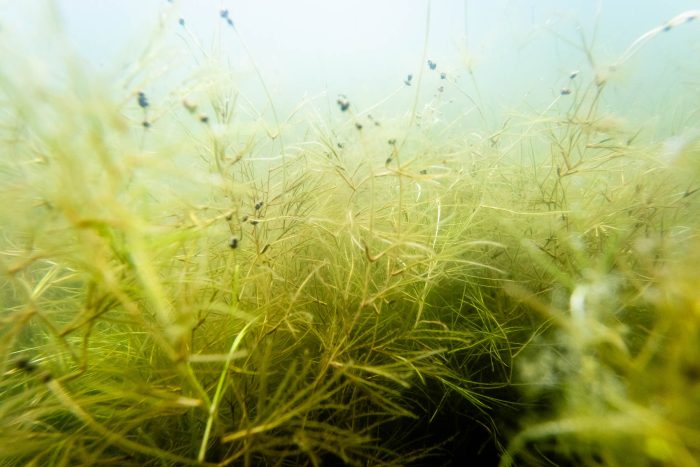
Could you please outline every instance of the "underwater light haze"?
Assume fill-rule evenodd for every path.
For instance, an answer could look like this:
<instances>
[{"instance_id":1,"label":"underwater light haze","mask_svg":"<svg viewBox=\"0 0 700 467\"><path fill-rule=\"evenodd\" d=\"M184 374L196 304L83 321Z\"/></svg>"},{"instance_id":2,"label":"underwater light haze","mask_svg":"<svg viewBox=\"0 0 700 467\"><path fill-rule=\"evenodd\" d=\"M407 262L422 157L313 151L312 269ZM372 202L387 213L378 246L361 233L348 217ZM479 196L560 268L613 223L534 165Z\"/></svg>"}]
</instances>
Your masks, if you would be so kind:
<instances>
[{"instance_id":1,"label":"underwater light haze","mask_svg":"<svg viewBox=\"0 0 700 467\"><path fill-rule=\"evenodd\" d=\"M0 465L241 466L273 465L700 466L700 86L700 2L694 1L416 0L296 1L160 0L0 0L0 438Z\"/></svg>"},{"instance_id":2,"label":"underwater light haze","mask_svg":"<svg viewBox=\"0 0 700 467\"><path fill-rule=\"evenodd\" d=\"M147 42L154 29L150 25L184 19L187 30L170 39L177 55L175 70L189 63L195 46L186 40L190 34L198 38L201 47L221 54L219 58L232 65L248 94L260 91L251 60L255 60L277 100L290 111L305 99L331 99L339 93L353 96L365 108L394 93L408 73L416 75L425 67L423 52L461 86L472 90L468 70L474 73L485 106L498 117L522 105L539 106L550 101L574 69L590 72L581 42L587 40L600 68L614 63L637 37L676 15L700 7L696 1L640 2L614 1L498 1L486 2L454 0L428 1L295 1L273 0L261 2L175 1L171 11L165 11L160 1L133 1L56 2L65 31L75 51L97 70L119 71L134 59L129 52ZM682 27L644 47L615 77L624 84L621 97L626 103L643 94L647 99L640 110L650 119L668 107L667 100L684 94L683 86L697 85L698 27ZM248 54L235 39L221 34L227 23L213 20L223 9L228 9L249 50ZM19 22L27 3L6 2L5 8L14 9ZM34 29L37 36L31 50L41 50L41 30Z\"/></svg>"},{"instance_id":3,"label":"underwater light haze","mask_svg":"<svg viewBox=\"0 0 700 467\"><path fill-rule=\"evenodd\" d=\"M339 92L354 97L361 108L367 108L391 95L401 86L406 75L425 72L424 53L455 83L473 95L478 84L481 103L496 118L521 107L546 105L565 83L571 70L590 71L581 41L588 43L600 68L613 64L638 36L678 14L699 7L695 1L652 2L598 1L504 1L484 2L449 0L430 3L430 18L426 1L339 2L270 0L264 2L176 1L166 10L161 1L56 1L58 19L74 51L94 70L113 76L134 63L133 50L143 47L154 34L154 25L173 28L168 55L173 67L162 79L181 73L195 62L191 57L202 47L233 67L242 90L261 99L254 61L282 109L291 111L305 99L332 101ZM648 119L669 108L668 99L683 95L685 86L697 86L697 27L683 27L646 45L614 78L624 84L618 92L625 106L637 96L647 96L640 110ZM38 55L46 45L42 13L50 10L44 2L4 2L5 30L22 32L21 47ZM223 9L228 9L249 51L237 40L223 33L227 23L215 20ZM400 111L410 99L404 92L388 102L393 111ZM433 79L424 93L426 100L440 83ZM445 106L442 111L460 113L460 103ZM186 23L180 30L172 27L181 18Z\"/></svg>"}]
</instances>

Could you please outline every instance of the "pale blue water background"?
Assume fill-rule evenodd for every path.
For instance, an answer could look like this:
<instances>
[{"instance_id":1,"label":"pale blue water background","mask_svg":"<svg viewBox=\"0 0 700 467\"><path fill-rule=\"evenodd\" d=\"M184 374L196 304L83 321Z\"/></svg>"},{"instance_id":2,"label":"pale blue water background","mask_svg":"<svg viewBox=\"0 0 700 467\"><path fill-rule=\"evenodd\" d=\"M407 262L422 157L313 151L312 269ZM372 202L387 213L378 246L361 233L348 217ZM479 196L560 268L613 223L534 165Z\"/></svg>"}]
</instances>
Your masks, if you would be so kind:
<instances>
[{"instance_id":1,"label":"pale blue water background","mask_svg":"<svg viewBox=\"0 0 700 467\"><path fill-rule=\"evenodd\" d=\"M235 74L235 87L262 109L267 99L252 65L257 64L281 115L287 115L302 102L309 102L329 119L335 115L334 101L339 92L350 97L357 112L368 109L390 96L378 111L395 116L410 111L415 89L402 89L407 73L417 78L422 70L421 105L430 105L438 95L441 119L448 120L466 112L476 102L485 117L471 123L498 128L510 114L526 112L537 113L547 108L567 83L571 71L580 70L579 81L591 81L595 74L580 47L585 36L600 72L616 61L636 38L683 12L700 8L700 1L645 1L433 0L371 0L337 1L305 0L230 1L186 0L59 0L55 3L65 35L85 66L107 80L124 75L156 33L163 27L160 46L168 58L149 76L133 83L146 88L155 99L173 92L191 70L204 61L204 54L217 58ZM700 20L679 26L653 39L611 76L605 102L611 112L666 135L698 124L696 102L700 102ZM49 2L30 0L0 3L0 28L14 50L51 62L51 44L47 43L46 20ZM451 81L442 95L435 93L441 83L436 72L430 73L424 63L424 52ZM240 36L235 35L218 14L227 8ZM241 37L251 53L245 52ZM427 26L428 42L424 50Z\"/></svg>"}]
</instances>

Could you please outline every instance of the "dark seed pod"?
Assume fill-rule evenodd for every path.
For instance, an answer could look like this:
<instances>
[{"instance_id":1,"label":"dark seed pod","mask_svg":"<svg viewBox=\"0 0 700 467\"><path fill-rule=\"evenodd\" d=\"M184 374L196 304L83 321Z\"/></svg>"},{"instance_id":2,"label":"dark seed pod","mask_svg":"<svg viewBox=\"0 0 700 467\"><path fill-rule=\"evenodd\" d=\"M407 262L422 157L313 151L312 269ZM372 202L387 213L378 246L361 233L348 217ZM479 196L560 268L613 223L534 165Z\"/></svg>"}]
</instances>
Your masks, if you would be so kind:
<instances>
[{"instance_id":1,"label":"dark seed pod","mask_svg":"<svg viewBox=\"0 0 700 467\"><path fill-rule=\"evenodd\" d=\"M340 95L337 100L337 104L338 104L341 111L343 112L347 111L350 106L350 102L345 96L341 95Z\"/></svg>"},{"instance_id":2,"label":"dark seed pod","mask_svg":"<svg viewBox=\"0 0 700 467\"><path fill-rule=\"evenodd\" d=\"M138 95L138 102L139 106L145 109L149 106L149 103L147 98L144 92L139 92Z\"/></svg>"}]
</instances>

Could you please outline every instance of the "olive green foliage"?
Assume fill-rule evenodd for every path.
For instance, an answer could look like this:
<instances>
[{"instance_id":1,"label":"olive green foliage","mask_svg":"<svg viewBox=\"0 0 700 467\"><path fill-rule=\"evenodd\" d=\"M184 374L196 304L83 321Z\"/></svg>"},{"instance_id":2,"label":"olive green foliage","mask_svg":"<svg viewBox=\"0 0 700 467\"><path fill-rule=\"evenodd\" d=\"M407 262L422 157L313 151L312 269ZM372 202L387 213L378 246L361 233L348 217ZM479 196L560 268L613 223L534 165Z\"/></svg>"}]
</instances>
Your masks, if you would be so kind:
<instances>
[{"instance_id":1,"label":"olive green foliage","mask_svg":"<svg viewBox=\"0 0 700 467\"><path fill-rule=\"evenodd\" d=\"M695 465L700 454L700 291L699 205L700 141L691 135L667 158L656 142L637 142L634 133L613 129L600 109L607 83L599 79L581 87L562 109L505 123L500 131L481 137L414 125L415 117L388 119L381 127L357 129L352 107L337 124L309 116L311 131L296 141L274 114L269 121L241 96L223 70L174 90L160 104L132 84L117 92L67 59L59 83L33 82L28 65L17 58L16 72L1 77L0 246L0 455L3 465L315 465L338 462L350 465L412 464L443 456L450 439L469 427L462 425L428 439L416 430L456 409L488 434L504 465L564 462L591 465Z\"/></svg>"}]
</instances>

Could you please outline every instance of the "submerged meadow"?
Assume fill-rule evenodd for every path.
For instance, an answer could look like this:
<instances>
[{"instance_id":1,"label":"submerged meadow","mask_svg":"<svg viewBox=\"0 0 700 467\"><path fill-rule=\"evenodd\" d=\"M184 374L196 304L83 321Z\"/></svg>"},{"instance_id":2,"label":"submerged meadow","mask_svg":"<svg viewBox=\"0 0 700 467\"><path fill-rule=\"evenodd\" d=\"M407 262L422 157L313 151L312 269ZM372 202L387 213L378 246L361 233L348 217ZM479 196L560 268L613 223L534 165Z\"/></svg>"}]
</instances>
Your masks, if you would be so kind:
<instances>
[{"instance_id":1,"label":"submerged meadow","mask_svg":"<svg viewBox=\"0 0 700 467\"><path fill-rule=\"evenodd\" d=\"M611 66L598 65L585 38L576 45L588 68L569 72L549 103L538 109L522 109L494 122L478 96L478 73L465 65L466 85L424 55L419 74L396 73L401 92L416 96L410 109L393 115L383 111L382 102L360 109L351 96L323 96L333 115L328 119L308 100L287 116L279 113L262 72L255 71L265 104L258 106L236 87L236 72L209 52L196 60L199 68L170 89L158 89L160 38L187 24L173 14L117 84L91 76L53 31L57 52L48 64L12 51L10 36L1 30L5 72L0 77L0 305L0 458L2 465L432 465L472 461L487 465L697 465L700 454L700 205L699 75L672 122L642 122L617 117L622 84L614 81L643 47L678 29L697 29L700 12L689 10L639 35ZM441 96L451 95L469 107L469 117L441 114ZM232 11L219 11L223 35L239 41ZM43 67L53 67L50 81L41 79Z\"/></svg>"}]
</instances>

